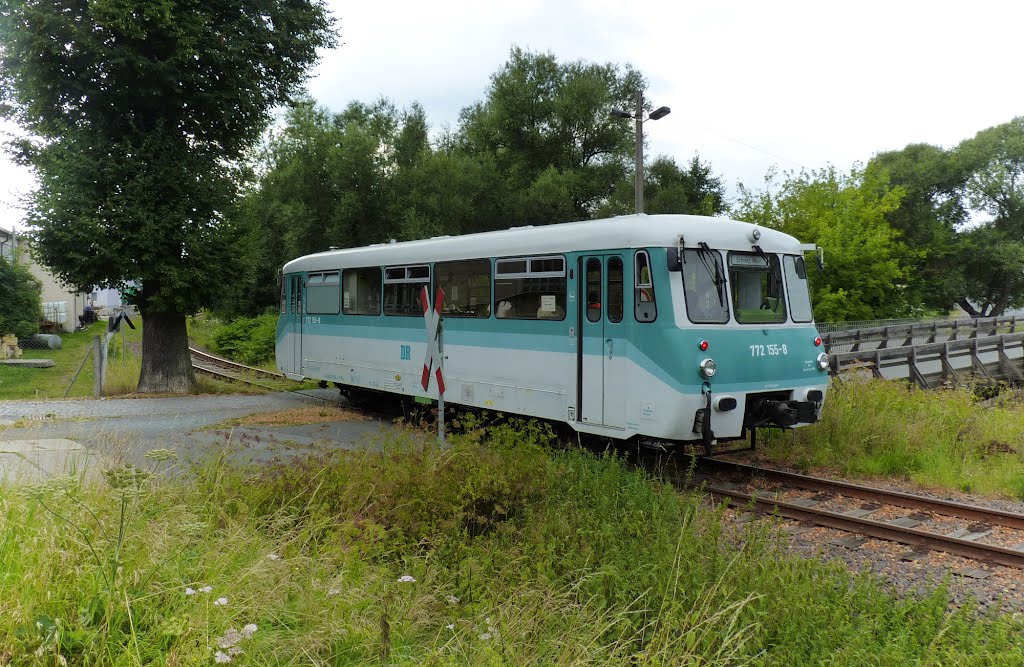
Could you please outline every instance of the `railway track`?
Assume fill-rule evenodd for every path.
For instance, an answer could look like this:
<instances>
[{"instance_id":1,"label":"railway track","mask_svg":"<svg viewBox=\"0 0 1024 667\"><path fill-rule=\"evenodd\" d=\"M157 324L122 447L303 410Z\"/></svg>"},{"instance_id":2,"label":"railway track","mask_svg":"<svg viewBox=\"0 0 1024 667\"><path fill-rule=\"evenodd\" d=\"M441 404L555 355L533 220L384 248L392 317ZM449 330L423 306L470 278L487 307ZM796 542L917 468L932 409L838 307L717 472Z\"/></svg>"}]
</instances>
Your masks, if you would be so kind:
<instances>
[{"instance_id":1,"label":"railway track","mask_svg":"<svg viewBox=\"0 0 1024 667\"><path fill-rule=\"evenodd\" d=\"M696 469L702 475L708 472L736 472L745 480L740 483L718 483L704 477L699 487L715 501L767 514L776 514L785 518L911 546L918 552L940 551L983 562L1024 569L1024 514L1020 514L899 492L714 459L700 459ZM951 531L946 529L929 530L928 523L941 524L952 520L968 524ZM758 478L779 486L770 491L754 491L747 488ZM816 496L782 499L777 496L796 490L817 492ZM914 512L888 519L872 518L872 515L892 514L892 507ZM1004 542L1015 542L1013 547L982 541L1001 530L997 538ZM833 507L849 504L849 500L868 501L851 509Z\"/></svg>"},{"instance_id":2,"label":"railway track","mask_svg":"<svg viewBox=\"0 0 1024 667\"><path fill-rule=\"evenodd\" d=\"M225 381L252 385L270 390L279 391L287 389L280 383L288 379L282 374L249 366L225 359L194 348L189 347L194 371ZM274 385L257 381L257 378L267 379L278 382Z\"/></svg>"}]
</instances>

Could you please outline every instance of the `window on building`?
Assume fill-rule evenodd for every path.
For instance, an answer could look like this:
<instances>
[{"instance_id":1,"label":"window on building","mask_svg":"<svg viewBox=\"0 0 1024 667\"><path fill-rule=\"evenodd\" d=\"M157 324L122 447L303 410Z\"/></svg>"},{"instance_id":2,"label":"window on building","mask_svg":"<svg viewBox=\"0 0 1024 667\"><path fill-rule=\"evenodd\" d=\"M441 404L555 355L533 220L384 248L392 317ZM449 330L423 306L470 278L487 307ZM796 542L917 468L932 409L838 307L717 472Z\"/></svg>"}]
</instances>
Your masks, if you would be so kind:
<instances>
[{"instance_id":1,"label":"window on building","mask_svg":"<svg viewBox=\"0 0 1024 667\"><path fill-rule=\"evenodd\" d=\"M787 310L784 296L781 270L778 256L758 253L747 253L731 252L729 256L729 278L736 320L740 323L754 324L786 322Z\"/></svg>"},{"instance_id":2,"label":"window on building","mask_svg":"<svg viewBox=\"0 0 1024 667\"><path fill-rule=\"evenodd\" d=\"M488 317L490 313L491 289L491 260L481 259L479 260L467 260L438 263L434 266L436 285L444 291L443 315L447 317L460 317L483 318Z\"/></svg>"},{"instance_id":3,"label":"window on building","mask_svg":"<svg viewBox=\"0 0 1024 667\"><path fill-rule=\"evenodd\" d=\"M634 305L635 319L639 322L644 323L653 322L657 316L657 312L654 287L649 254L644 249L635 253L634 267L635 271L634 290Z\"/></svg>"},{"instance_id":4,"label":"window on building","mask_svg":"<svg viewBox=\"0 0 1024 667\"><path fill-rule=\"evenodd\" d=\"M343 288L342 293L342 303L343 313L347 315L380 315L381 309L381 269L377 267L367 267L363 268L345 269L342 275Z\"/></svg>"},{"instance_id":5,"label":"window on building","mask_svg":"<svg viewBox=\"0 0 1024 667\"><path fill-rule=\"evenodd\" d=\"M340 310L340 275L338 271L310 273L307 284L307 312L311 314L338 314Z\"/></svg>"},{"instance_id":6,"label":"window on building","mask_svg":"<svg viewBox=\"0 0 1024 667\"><path fill-rule=\"evenodd\" d=\"M384 284L383 288L384 302L384 314L392 316L423 316L423 307L421 301L422 288L430 286L430 268L426 265L387 267L384 271Z\"/></svg>"},{"instance_id":7,"label":"window on building","mask_svg":"<svg viewBox=\"0 0 1024 667\"><path fill-rule=\"evenodd\" d=\"M565 259L561 256L546 256L495 260L494 300L496 317L511 319L542 319L561 320L565 319L566 297L566 282Z\"/></svg>"}]
</instances>

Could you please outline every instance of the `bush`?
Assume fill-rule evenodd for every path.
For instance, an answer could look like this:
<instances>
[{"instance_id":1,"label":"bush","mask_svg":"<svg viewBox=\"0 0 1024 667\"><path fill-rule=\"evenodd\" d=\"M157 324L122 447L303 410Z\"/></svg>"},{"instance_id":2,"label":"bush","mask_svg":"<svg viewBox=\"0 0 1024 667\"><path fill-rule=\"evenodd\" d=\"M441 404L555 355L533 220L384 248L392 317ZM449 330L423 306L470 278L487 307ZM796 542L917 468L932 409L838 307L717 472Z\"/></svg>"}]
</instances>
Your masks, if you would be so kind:
<instances>
[{"instance_id":1,"label":"bush","mask_svg":"<svg viewBox=\"0 0 1024 667\"><path fill-rule=\"evenodd\" d=\"M11 263L0 257L0 335L13 334L19 337L26 337L38 332L40 319L42 315L41 296L41 286L38 280L32 276L26 267Z\"/></svg>"},{"instance_id":2,"label":"bush","mask_svg":"<svg viewBox=\"0 0 1024 667\"><path fill-rule=\"evenodd\" d=\"M214 350L234 360L249 364L257 365L273 359L275 351L276 330L278 317L276 314L267 314L251 318L239 318L214 330L213 335Z\"/></svg>"}]
</instances>

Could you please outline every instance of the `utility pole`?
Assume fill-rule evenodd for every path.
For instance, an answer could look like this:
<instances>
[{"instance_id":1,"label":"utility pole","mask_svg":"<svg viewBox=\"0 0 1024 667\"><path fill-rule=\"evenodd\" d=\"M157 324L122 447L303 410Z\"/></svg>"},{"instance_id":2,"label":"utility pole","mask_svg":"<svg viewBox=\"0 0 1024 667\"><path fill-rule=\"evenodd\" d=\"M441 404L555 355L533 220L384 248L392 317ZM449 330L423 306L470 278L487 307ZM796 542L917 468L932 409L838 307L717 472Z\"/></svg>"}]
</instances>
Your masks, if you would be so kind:
<instances>
[{"instance_id":1,"label":"utility pole","mask_svg":"<svg viewBox=\"0 0 1024 667\"><path fill-rule=\"evenodd\" d=\"M643 123L647 120L659 120L671 112L670 108L666 106L659 107L644 119L643 106L643 90L638 90L635 94L635 112L631 113L618 109L612 109L611 116L633 119L635 123L635 210L637 214L643 213L644 203L643 138Z\"/></svg>"}]
</instances>

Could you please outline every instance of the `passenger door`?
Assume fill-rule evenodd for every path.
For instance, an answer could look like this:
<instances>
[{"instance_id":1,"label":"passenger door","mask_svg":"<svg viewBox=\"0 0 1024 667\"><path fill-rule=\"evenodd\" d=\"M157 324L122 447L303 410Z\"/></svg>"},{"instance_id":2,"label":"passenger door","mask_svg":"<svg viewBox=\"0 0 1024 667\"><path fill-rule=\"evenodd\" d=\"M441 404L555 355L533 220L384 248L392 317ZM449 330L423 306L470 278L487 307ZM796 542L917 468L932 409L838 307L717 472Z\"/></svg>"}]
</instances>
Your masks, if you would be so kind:
<instances>
[{"instance_id":1,"label":"passenger door","mask_svg":"<svg viewBox=\"0 0 1024 667\"><path fill-rule=\"evenodd\" d=\"M284 368L286 375L302 376L302 340L304 297L304 282L301 275L287 276L288 284L288 325L285 336L286 349L290 346L290 352L282 356L282 360L290 361L290 368Z\"/></svg>"},{"instance_id":2,"label":"passenger door","mask_svg":"<svg viewBox=\"0 0 1024 667\"><path fill-rule=\"evenodd\" d=\"M578 353L579 359L580 422L622 429L625 425L625 365L626 341L624 320L624 262L621 254L584 256L580 258L578 288L581 339Z\"/></svg>"}]
</instances>

